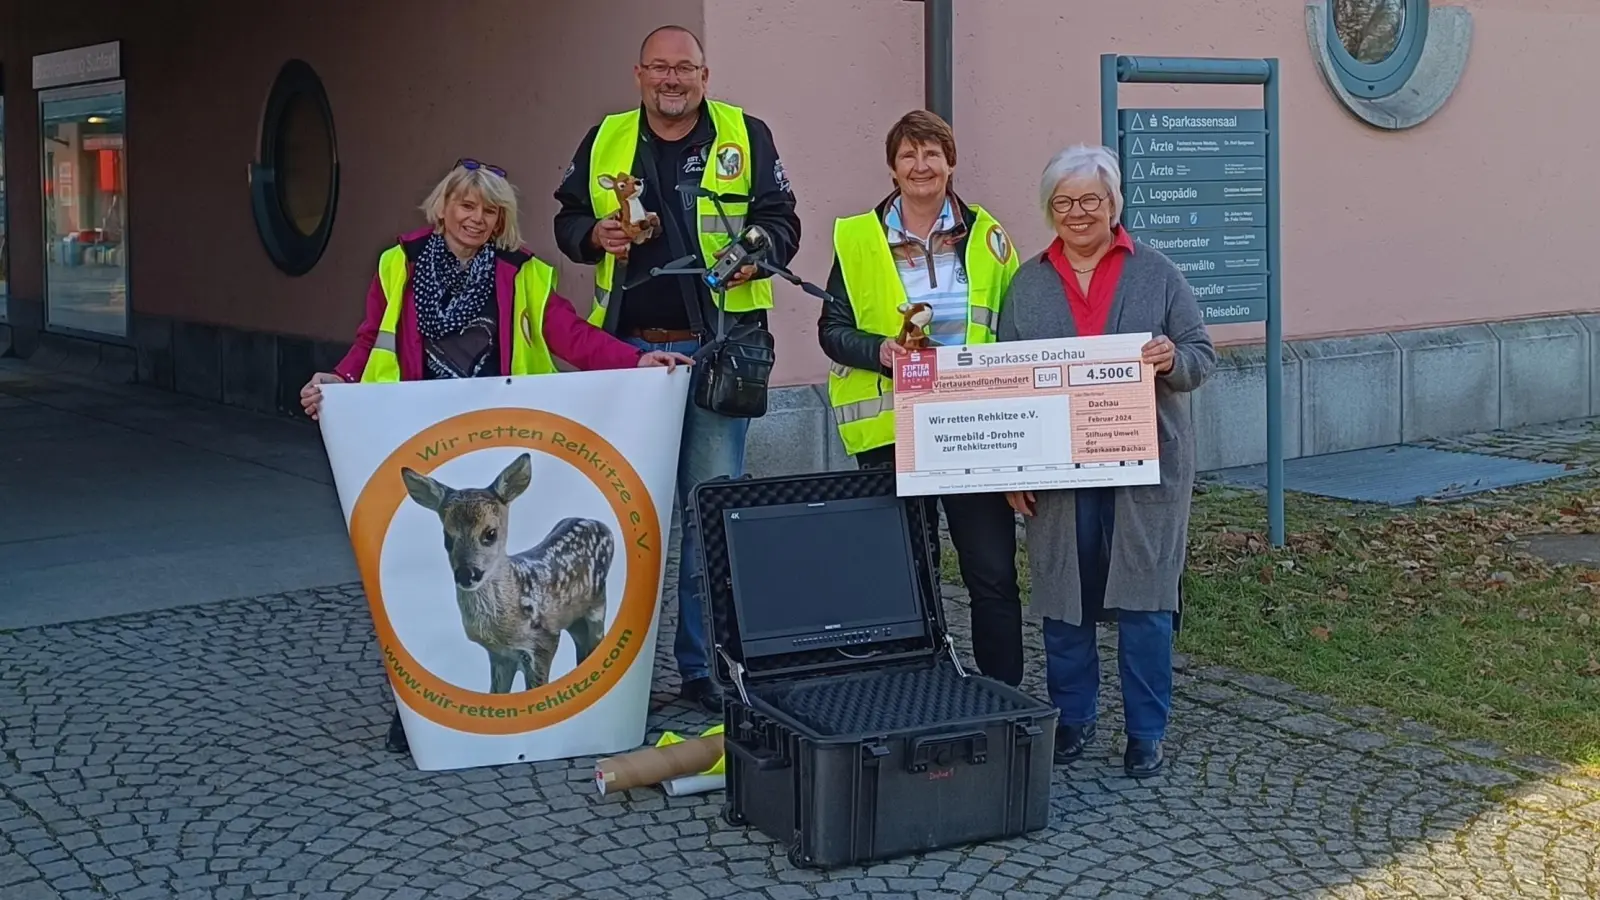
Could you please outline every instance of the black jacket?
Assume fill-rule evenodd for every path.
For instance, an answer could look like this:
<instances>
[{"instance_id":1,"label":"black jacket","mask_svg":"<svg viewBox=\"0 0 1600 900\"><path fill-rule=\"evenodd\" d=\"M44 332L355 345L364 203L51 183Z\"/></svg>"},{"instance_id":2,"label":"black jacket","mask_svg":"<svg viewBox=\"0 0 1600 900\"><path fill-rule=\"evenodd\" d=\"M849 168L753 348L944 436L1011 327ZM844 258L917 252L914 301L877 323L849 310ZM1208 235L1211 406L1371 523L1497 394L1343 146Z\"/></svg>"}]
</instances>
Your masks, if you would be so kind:
<instances>
[{"instance_id":1,"label":"black jacket","mask_svg":"<svg viewBox=\"0 0 1600 900\"><path fill-rule=\"evenodd\" d=\"M879 363L878 350L887 336L871 334L858 328L838 259L835 253L825 290L835 299L824 302L818 325L819 344L825 355L832 361L848 367L873 370L887 378L893 374ZM977 216L973 209L952 193L951 201L965 227L957 245L958 257L964 261ZM896 193L892 193L875 207L875 213L882 224Z\"/></svg>"},{"instance_id":2,"label":"black jacket","mask_svg":"<svg viewBox=\"0 0 1600 900\"><path fill-rule=\"evenodd\" d=\"M763 121L746 113L744 117L751 147L752 197L744 224L760 226L771 242L768 260L786 269L798 250L802 229L796 201L776 147L772 132ZM554 218L554 236L561 252L577 264L596 265L605 253L588 241L597 220L590 203L590 155L599 127L597 123L583 137L554 196L560 206ZM673 229L685 253L700 254L696 234L683 234L679 216L663 206L663 193L679 200L675 187L661 192L649 164L654 151L646 145L655 140L640 106L640 144L631 173L647 181L642 201L647 210L659 214L665 228ZM649 268L677 258L666 235L631 249L625 281L635 284ZM715 309L710 291L701 278L682 277L678 282L693 286L708 327L715 327ZM709 145L715 133L706 104L702 101L700 118L689 138ZM607 310L607 328L613 327L625 298L621 285L615 285ZM679 175L680 180L699 182L699 177ZM756 278L769 278L771 273L759 272ZM753 314L765 321L764 310Z\"/></svg>"}]
</instances>

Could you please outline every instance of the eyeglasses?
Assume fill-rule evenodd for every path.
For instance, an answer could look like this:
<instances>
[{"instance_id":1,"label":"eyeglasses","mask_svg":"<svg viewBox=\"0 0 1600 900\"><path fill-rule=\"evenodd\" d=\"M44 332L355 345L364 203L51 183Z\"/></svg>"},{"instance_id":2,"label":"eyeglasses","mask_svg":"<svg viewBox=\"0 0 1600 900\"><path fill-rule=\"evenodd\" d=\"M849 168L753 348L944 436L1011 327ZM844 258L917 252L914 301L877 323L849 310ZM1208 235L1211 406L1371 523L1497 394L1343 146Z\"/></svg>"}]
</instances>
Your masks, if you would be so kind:
<instances>
[{"instance_id":1,"label":"eyeglasses","mask_svg":"<svg viewBox=\"0 0 1600 900\"><path fill-rule=\"evenodd\" d=\"M1099 208L1104 198L1096 194L1090 194L1080 197L1071 197L1063 195L1052 197L1050 204L1051 208L1058 214L1069 214L1075 204L1079 206L1085 211L1091 213Z\"/></svg>"},{"instance_id":2,"label":"eyeglasses","mask_svg":"<svg viewBox=\"0 0 1600 900\"><path fill-rule=\"evenodd\" d=\"M686 79L700 72L703 66L687 63L682 63L672 66L658 62L653 62L642 67L653 77L658 79L665 78L668 73L675 73L681 78Z\"/></svg>"},{"instance_id":3,"label":"eyeglasses","mask_svg":"<svg viewBox=\"0 0 1600 900\"><path fill-rule=\"evenodd\" d=\"M506 178L508 173L502 168L481 162L477 160L469 158L459 158L452 168L458 167L470 170L484 169L502 178Z\"/></svg>"}]
</instances>

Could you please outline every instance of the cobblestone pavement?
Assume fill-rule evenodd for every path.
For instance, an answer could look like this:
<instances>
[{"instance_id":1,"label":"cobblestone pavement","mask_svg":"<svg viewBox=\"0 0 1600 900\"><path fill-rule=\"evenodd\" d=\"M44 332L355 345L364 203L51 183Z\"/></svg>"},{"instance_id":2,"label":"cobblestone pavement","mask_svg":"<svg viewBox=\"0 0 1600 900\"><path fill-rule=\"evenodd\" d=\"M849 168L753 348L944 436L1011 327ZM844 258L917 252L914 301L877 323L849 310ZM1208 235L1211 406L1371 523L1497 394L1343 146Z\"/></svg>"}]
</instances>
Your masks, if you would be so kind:
<instances>
[{"instance_id":1,"label":"cobblestone pavement","mask_svg":"<svg viewBox=\"0 0 1600 900\"><path fill-rule=\"evenodd\" d=\"M1515 457L1539 462L1566 463L1590 469L1600 467L1600 417L1551 424L1472 434L1453 438L1424 441L1418 444L1442 450L1473 452Z\"/></svg>"},{"instance_id":2,"label":"cobblestone pavement","mask_svg":"<svg viewBox=\"0 0 1600 900\"><path fill-rule=\"evenodd\" d=\"M10 900L189 898L626 898L1111 898L1580 898L1600 895L1600 784L1536 760L1505 760L1491 747L1447 743L1431 732L1369 710L1340 710L1280 683L1224 670L1180 667L1167 774L1141 784L1121 776L1118 706L1109 652L1101 738L1084 761L1057 773L1049 829L1026 837L824 873L792 869L781 845L721 821L721 793L674 799L648 788L604 800L593 795L591 758L448 773L420 773L381 747L391 705L358 585L0 634L0 897ZM669 639L657 645L658 687L651 730L704 728L705 717L673 703ZM965 601L951 590L951 621L965 637ZM1043 696L1037 664L1024 687Z\"/></svg>"}]
</instances>

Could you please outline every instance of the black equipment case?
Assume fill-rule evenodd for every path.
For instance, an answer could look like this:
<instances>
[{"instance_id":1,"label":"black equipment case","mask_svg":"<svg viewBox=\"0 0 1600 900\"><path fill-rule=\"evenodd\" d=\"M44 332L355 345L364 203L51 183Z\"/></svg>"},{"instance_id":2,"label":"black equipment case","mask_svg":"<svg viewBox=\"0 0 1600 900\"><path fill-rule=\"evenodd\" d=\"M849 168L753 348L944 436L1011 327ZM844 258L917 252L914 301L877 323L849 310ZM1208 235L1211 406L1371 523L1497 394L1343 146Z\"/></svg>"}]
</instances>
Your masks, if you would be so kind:
<instances>
[{"instance_id":1,"label":"black equipment case","mask_svg":"<svg viewBox=\"0 0 1600 900\"><path fill-rule=\"evenodd\" d=\"M798 867L833 868L1028 833L1047 826L1057 709L1019 690L963 669L946 628L937 572L923 540L921 504L895 498L895 473L880 469L793 477L717 479L701 484L692 495L692 521L699 530L712 674L724 691L726 774L725 821L752 826L787 847L790 862ZM852 546L842 558L816 558L805 537L839 530L803 520L813 509L820 514L877 516L870 521L829 520L861 536L890 521L903 529L906 560L882 560L887 572L902 566L907 594L898 623L884 624L882 592L851 586L872 548ZM733 596L741 554L755 575L784 581L761 593L773 597L803 588L818 602L764 609L759 598ZM803 636L758 639L740 627L740 604L750 619L778 617ZM761 517L760 508L781 508L789 518L730 541L728 525ZM813 587L830 577L852 597L831 604ZM774 537L802 531L795 546L771 550ZM878 507L864 511L847 509L854 503ZM788 551L799 563L773 555Z\"/></svg>"}]
</instances>

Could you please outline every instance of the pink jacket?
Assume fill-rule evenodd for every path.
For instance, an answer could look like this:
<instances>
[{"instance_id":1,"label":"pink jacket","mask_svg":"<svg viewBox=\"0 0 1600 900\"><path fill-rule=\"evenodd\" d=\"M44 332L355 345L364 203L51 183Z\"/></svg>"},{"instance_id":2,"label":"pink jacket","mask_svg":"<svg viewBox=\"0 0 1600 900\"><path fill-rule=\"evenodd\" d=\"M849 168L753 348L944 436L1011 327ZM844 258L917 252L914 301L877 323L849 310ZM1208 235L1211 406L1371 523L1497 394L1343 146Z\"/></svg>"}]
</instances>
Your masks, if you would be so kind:
<instances>
[{"instance_id":1,"label":"pink jacket","mask_svg":"<svg viewBox=\"0 0 1600 900\"><path fill-rule=\"evenodd\" d=\"M569 301L552 292L546 307L542 330L544 339L552 354L581 370L634 368L642 351L581 319ZM349 383L359 381L373 346L387 303L379 278L375 274L367 294L364 317L349 351L334 369L334 373ZM407 279L396 337L396 349L402 380L420 380L423 375L423 345L418 326L410 278ZM532 255L526 248L518 251L498 251L496 272L500 335L513 335L512 318L514 279L522 263ZM432 230L423 228L398 237L411 259ZM502 372L510 372L512 341L500 339L498 346Z\"/></svg>"}]
</instances>

